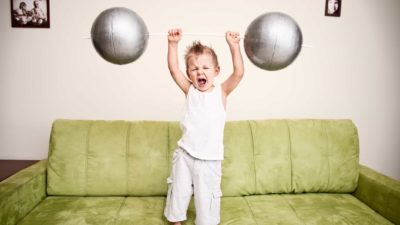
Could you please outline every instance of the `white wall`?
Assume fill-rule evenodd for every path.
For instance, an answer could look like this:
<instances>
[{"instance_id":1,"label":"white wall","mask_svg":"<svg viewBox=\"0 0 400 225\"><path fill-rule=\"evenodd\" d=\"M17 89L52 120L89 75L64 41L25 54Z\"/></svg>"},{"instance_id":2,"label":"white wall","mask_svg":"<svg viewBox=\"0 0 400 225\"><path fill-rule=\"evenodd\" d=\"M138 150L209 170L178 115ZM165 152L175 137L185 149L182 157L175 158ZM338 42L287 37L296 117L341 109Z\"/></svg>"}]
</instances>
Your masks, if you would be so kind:
<instances>
[{"instance_id":1,"label":"white wall","mask_svg":"<svg viewBox=\"0 0 400 225\"><path fill-rule=\"evenodd\" d=\"M314 48L303 48L295 62L285 69L275 72L264 71L252 65L244 54L246 72L244 80L231 96L228 103L228 120L280 118L351 118L358 127L361 147L360 159L362 163L400 180L400 72L400 0L343 0L342 16L338 18L324 16L324 0L283 0L279 1L265 0L216 1L206 0L135 1L109 0L85 1L72 0L68 1L51 1L51 29L31 29L11 28L9 7L10 1L0 1L0 159L41 159L47 157L49 135L52 121L57 118L86 119L151 120L179 120L184 97L170 77L166 65L166 37L151 37L147 50L141 58L133 63L122 66L110 64L98 56L88 38L92 23L101 10L116 6L129 7L141 15L151 32L166 32L169 28L178 26L189 32L224 32L229 29L244 33L249 23L260 14L272 11L280 11L290 15L298 22L303 32L304 44L314 45ZM231 69L229 50L224 38L199 37L206 44L210 44L216 49L222 68L219 80L224 80ZM194 37L184 37L180 50L181 56L185 47Z\"/></svg>"}]
</instances>

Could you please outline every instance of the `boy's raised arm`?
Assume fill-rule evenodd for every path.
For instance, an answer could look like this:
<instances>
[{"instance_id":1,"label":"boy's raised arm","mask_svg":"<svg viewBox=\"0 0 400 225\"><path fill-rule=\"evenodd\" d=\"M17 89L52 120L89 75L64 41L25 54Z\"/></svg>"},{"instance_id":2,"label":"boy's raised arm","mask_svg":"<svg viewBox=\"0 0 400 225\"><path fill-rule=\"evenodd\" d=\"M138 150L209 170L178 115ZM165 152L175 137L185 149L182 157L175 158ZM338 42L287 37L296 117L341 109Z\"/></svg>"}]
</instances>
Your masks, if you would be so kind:
<instances>
[{"instance_id":1,"label":"boy's raised arm","mask_svg":"<svg viewBox=\"0 0 400 225\"><path fill-rule=\"evenodd\" d=\"M190 86L190 82L185 76L179 67L178 54L178 43L180 40L182 36L182 30L180 29L173 29L168 31L168 67L171 75L176 83L185 94L185 96L188 92Z\"/></svg>"},{"instance_id":2,"label":"boy's raised arm","mask_svg":"<svg viewBox=\"0 0 400 225\"><path fill-rule=\"evenodd\" d=\"M241 80L243 76L244 72L244 68L243 61L240 49L240 40L239 33L235 32L228 31L227 33L226 31L226 40L229 46L231 52L233 64L233 72L228 78L222 85L222 88L225 94L225 96L228 96L237 86Z\"/></svg>"}]
</instances>

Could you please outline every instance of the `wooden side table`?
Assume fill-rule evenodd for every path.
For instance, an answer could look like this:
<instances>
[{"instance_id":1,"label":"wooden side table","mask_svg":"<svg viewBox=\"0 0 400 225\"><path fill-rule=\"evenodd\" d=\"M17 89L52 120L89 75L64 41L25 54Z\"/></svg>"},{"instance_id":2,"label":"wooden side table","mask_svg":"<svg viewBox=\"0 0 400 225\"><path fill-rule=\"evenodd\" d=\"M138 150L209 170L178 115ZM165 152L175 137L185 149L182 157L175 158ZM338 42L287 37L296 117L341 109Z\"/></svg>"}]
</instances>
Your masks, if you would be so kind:
<instances>
[{"instance_id":1,"label":"wooden side table","mask_svg":"<svg viewBox=\"0 0 400 225\"><path fill-rule=\"evenodd\" d=\"M40 160L0 160L0 181L2 181L10 176L23 169L39 161Z\"/></svg>"}]
</instances>

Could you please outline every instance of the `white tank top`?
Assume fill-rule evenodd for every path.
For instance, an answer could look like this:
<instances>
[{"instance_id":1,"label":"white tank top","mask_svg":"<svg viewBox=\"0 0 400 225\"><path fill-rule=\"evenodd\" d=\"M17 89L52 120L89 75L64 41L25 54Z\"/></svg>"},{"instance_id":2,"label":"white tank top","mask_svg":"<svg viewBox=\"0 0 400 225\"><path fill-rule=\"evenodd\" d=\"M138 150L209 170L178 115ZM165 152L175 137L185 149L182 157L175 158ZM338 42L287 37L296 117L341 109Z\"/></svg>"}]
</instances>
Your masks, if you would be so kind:
<instances>
[{"instance_id":1,"label":"white tank top","mask_svg":"<svg viewBox=\"0 0 400 225\"><path fill-rule=\"evenodd\" d=\"M223 135L224 137L224 127L226 119L226 114L222 98L221 85L216 85L211 92L202 92L196 89L191 85L188 92L183 117L181 121L181 127L183 134L181 138L178 142L178 146L184 149L191 155L196 158L204 160L223 160L224 156Z\"/></svg>"}]
</instances>

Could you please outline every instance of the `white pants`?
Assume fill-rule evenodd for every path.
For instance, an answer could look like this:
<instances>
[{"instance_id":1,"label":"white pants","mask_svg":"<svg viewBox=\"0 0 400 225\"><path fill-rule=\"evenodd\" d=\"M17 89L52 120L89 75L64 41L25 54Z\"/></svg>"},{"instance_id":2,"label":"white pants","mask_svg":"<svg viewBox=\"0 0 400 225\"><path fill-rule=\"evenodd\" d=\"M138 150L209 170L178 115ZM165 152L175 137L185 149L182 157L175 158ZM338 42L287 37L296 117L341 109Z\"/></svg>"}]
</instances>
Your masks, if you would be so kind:
<instances>
[{"instance_id":1,"label":"white pants","mask_svg":"<svg viewBox=\"0 0 400 225\"><path fill-rule=\"evenodd\" d=\"M185 150L178 148L173 155L172 175L166 180L169 186L165 210L164 209L164 214L168 221L173 222L185 221L187 219L186 214L193 192L196 211L196 216L195 225L217 225L220 221L220 200L222 193L220 188L221 178L221 161L205 160L197 159L188 154Z\"/></svg>"}]
</instances>

